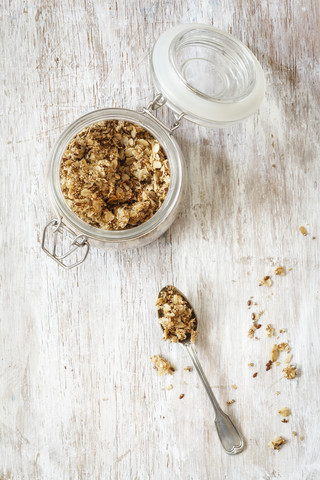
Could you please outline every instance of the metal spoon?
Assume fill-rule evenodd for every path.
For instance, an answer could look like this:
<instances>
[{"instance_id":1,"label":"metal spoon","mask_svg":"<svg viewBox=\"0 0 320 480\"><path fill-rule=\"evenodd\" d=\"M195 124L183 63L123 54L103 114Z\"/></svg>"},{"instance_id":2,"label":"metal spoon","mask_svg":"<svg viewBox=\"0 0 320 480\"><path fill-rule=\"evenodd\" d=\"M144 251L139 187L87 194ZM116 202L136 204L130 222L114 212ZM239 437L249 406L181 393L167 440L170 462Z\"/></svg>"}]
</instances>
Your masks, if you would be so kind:
<instances>
[{"instance_id":1,"label":"metal spoon","mask_svg":"<svg viewBox=\"0 0 320 480\"><path fill-rule=\"evenodd\" d=\"M240 433L228 415L223 412L216 399L196 354L194 345L189 338L179 342L179 343L188 353L209 397L215 412L215 423L220 441L227 454L234 455L240 453L244 448L244 441ZM198 325L197 317L194 310L187 298L175 287L171 286L165 286L159 293L159 297L167 288L173 289L187 302L188 306L191 310L196 321L196 329ZM158 315L160 319L160 313L158 309Z\"/></svg>"}]
</instances>

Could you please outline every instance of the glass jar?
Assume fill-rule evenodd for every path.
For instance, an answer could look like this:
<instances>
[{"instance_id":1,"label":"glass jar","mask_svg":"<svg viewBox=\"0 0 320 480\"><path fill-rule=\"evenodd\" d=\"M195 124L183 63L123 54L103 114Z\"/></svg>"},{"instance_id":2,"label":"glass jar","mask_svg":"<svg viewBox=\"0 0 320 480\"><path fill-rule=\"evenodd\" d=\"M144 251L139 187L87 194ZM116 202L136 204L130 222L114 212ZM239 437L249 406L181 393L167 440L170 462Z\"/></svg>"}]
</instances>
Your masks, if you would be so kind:
<instances>
[{"instance_id":1,"label":"glass jar","mask_svg":"<svg viewBox=\"0 0 320 480\"><path fill-rule=\"evenodd\" d=\"M186 185L185 177L184 158L173 135L183 118L204 126L226 126L241 121L256 111L264 95L265 86L263 73L260 64L248 48L232 36L210 26L209 25L179 25L163 33L154 46L151 56L151 69L153 81L158 92L153 101L140 112L126 109L108 108L94 111L79 118L64 131L53 148L49 165L48 186L50 199L57 216L47 224L43 231L42 248L53 259L67 270L83 262L87 256L90 244L100 248L130 248L141 247L155 240L165 232L176 218ZM168 192L160 209L148 220L139 226L119 231L103 230L92 226L80 219L68 206L61 191L59 174L62 157L69 143L81 130L90 125L105 120L123 120L142 126L156 138L165 151L169 163L171 180ZM154 111L166 105L175 112L176 121L171 129L155 116ZM66 244L64 232L71 236L71 244Z\"/></svg>"}]
</instances>

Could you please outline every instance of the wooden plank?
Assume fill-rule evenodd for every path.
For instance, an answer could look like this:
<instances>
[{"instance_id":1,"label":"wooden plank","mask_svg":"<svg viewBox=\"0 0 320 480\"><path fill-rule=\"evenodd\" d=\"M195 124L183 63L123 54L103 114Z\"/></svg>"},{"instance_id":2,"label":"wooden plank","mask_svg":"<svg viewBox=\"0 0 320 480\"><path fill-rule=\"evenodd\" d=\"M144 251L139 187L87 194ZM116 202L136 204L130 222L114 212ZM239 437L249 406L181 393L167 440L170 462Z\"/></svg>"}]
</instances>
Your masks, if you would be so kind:
<instances>
[{"instance_id":1,"label":"wooden plank","mask_svg":"<svg viewBox=\"0 0 320 480\"><path fill-rule=\"evenodd\" d=\"M316 480L320 474L317 440L319 436L319 247L319 6L318 2L219 0L132 2L69 0L61 2L6 0L1 8L3 50L1 80L4 95L1 119L2 143L2 313L0 319L0 479L181 479L265 479ZM267 94L258 114L239 125L223 130L204 128L185 122L176 136L186 158L189 187L181 213L171 229L160 240L140 250L116 252L93 249L85 265L65 273L40 251L41 230L53 214L47 195L46 179L49 151L65 127L84 112L103 107L142 108L154 95L147 58L160 33L177 23L209 23L234 34L252 49L262 64L267 80ZM215 431L212 409L195 373L183 371L189 360L178 346L162 344L154 304L159 288L172 282L188 296L198 313L201 333L197 342L199 356L219 401L242 429L248 447L240 456L227 457L221 448ZM291 381L282 378L283 356L279 367L264 371L275 339L265 337L266 324L287 330L279 338L289 340L299 378ZM169 358L177 369L172 378L157 378L148 357L158 352ZM246 337L251 321L247 301L252 295L258 304L252 308L264 311L257 340ZM279 453L266 446L275 435L282 435L289 441ZM288 424L282 424L277 409L287 405L292 411ZM258 286L259 278L272 273L274 284L270 289ZM287 268L286 277L274 277L273 270L281 264ZM302 224L308 229L306 238L298 230ZM237 401L227 408L226 401L233 397ZM170 382L175 387L170 392L163 389ZM164 112L164 119L171 122L173 115Z\"/></svg>"}]
</instances>

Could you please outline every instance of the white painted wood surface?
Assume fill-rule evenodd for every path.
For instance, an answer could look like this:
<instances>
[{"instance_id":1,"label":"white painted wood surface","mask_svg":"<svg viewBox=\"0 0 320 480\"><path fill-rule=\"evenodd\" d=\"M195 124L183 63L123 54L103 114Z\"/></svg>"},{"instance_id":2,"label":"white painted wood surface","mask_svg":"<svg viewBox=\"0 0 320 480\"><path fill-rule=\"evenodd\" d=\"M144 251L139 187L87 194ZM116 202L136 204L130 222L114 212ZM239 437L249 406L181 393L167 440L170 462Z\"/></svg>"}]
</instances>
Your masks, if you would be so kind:
<instances>
[{"instance_id":1,"label":"white painted wood surface","mask_svg":"<svg viewBox=\"0 0 320 480\"><path fill-rule=\"evenodd\" d=\"M319 293L319 2L250 0L142 1L32 1L5 0L1 7L1 134L2 234L0 346L0 479L118 479L161 480L262 479L315 480L320 478L318 443L320 438ZM186 122L176 135L187 160L190 186L182 211L172 228L154 244L137 251L111 252L93 249L86 263L73 271L63 271L40 251L41 230L53 213L47 199L46 174L49 152L61 131L78 116L89 110L110 106L141 108L153 95L147 57L161 31L179 22L202 22L229 31L247 44L261 61L267 79L267 94L259 113L240 125L224 130L201 128ZM247 450L235 457L226 456L219 445L209 401L195 373L183 371L189 360L177 346L162 344L154 304L159 288L172 282L188 296L198 313L201 333L197 351L219 401L230 413L246 438ZM289 339L300 376L290 382L280 376L283 365L264 371L274 340L265 336L266 323L288 330L281 338ZM264 312L257 341L246 338L251 319L246 302L252 295ZM148 357L160 352L177 367L173 378L158 378ZM279 265L293 269L284 277L275 277L273 288L258 287L258 280ZM271 451L266 444L279 433L289 441L280 452ZM277 410L286 405L293 411L288 424L281 423ZM307 225L308 236L302 237L298 226ZM228 408L225 402L233 397L237 401ZM170 392L163 389L169 382L175 387ZM292 429L305 438L293 437Z\"/></svg>"}]
</instances>

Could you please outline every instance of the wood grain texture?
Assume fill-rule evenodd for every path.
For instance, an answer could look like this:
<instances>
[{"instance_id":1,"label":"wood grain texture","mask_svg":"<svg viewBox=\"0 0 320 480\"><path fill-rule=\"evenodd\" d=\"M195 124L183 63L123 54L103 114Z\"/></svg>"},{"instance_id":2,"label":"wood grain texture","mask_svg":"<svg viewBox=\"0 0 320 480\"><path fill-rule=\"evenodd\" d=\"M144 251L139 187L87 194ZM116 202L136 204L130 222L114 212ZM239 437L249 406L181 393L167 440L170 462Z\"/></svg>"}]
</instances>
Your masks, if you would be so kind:
<instances>
[{"instance_id":1,"label":"wood grain texture","mask_svg":"<svg viewBox=\"0 0 320 480\"><path fill-rule=\"evenodd\" d=\"M315 480L320 478L319 452L320 410L319 244L320 238L319 203L319 52L319 3L305 0L290 1L268 0L125 1L97 0L32 1L5 0L1 7L1 130L2 242L0 344L0 479L68 479L157 480L258 479ZM176 135L187 160L189 187L181 213L171 229L158 241L140 250L116 252L93 249L86 263L70 272L63 271L40 251L41 230L53 213L47 198L46 175L49 152L64 127L85 112L106 106L141 108L154 96L147 58L159 34L172 25L191 22L210 24L234 34L252 49L264 67L267 83L267 95L258 113L240 125L224 130L202 128L186 122ZM198 340L198 354L219 401L230 413L246 438L247 449L235 458L224 455L215 431L212 408L195 373L182 370L189 362L181 348L161 343L154 305L159 288L172 282L188 296L198 314L201 333ZM300 376L291 382L281 377L281 366L264 371L274 340L265 336L266 323L285 329L284 340L289 339ZM250 316L246 302L251 295L264 313L258 341L247 338ZM157 377L148 357L159 352L172 361L177 370L172 379ZM284 277L275 277L273 288L258 287L258 280L279 265L293 269ZM280 452L271 451L266 444L279 433L289 441ZM286 405L293 411L288 424L281 423L277 410ZM254 362L258 375L254 380L247 362ZM307 224L308 236L302 237L298 226ZM292 429L306 438L302 441L292 435ZM163 388L170 382L175 387L169 392ZM172 121L172 115L165 112L163 119ZM237 401L228 408L230 397Z\"/></svg>"}]
</instances>

